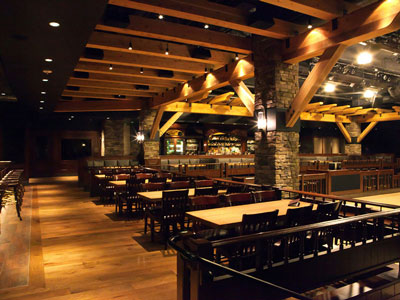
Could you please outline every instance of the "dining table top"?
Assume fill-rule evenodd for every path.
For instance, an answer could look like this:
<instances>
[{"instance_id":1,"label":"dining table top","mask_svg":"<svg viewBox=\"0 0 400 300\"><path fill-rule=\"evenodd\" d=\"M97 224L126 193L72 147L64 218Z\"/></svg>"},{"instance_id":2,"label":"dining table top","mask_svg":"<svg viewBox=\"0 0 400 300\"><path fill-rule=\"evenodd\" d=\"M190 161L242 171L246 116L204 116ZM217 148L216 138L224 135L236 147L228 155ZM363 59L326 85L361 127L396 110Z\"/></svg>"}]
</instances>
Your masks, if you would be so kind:
<instances>
[{"instance_id":1,"label":"dining table top","mask_svg":"<svg viewBox=\"0 0 400 300\"><path fill-rule=\"evenodd\" d=\"M116 174L112 176L114 177L112 178L120 180L124 179L128 179L130 178L130 174ZM97 174L94 176L98 179L105 179L105 174Z\"/></svg>"},{"instance_id":2,"label":"dining table top","mask_svg":"<svg viewBox=\"0 0 400 300\"><path fill-rule=\"evenodd\" d=\"M137 193L138 196L147 201L161 201L162 199L163 190L159 190L161 191L140 192ZM190 197L196 196L195 195L195 188L189 188L188 195ZM222 194L226 194L227 189L220 189L222 190L218 190L218 194L220 195ZM174 190L166 190L169 191L175 191L186 190L184 189L178 189Z\"/></svg>"},{"instance_id":3,"label":"dining table top","mask_svg":"<svg viewBox=\"0 0 400 300\"><path fill-rule=\"evenodd\" d=\"M225 207L186 212L187 217L193 220L212 228L229 228L234 227L240 224L242 220L243 214L254 214L275 211L273 210L279 209L278 216L282 216L286 215L288 209L292 209L300 207L304 207L310 205L310 203L299 201L300 205L298 206L287 206L294 200L279 200L275 201L271 201L249 204Z\"/></svg>"}]
</instances>

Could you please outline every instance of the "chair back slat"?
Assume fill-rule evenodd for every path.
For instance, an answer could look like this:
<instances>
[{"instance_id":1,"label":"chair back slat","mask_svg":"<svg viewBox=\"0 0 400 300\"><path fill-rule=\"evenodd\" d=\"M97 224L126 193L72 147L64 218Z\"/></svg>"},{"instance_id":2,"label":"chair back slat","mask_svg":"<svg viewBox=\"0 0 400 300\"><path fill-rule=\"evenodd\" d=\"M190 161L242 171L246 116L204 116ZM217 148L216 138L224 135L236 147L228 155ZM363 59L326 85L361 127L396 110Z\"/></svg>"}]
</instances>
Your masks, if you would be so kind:
<instances>
[{"instance_id":1,"label":"chair back slat","mask_svg":"<svg viewBox=\"0 0 400 300\"><path fill-rule=\"evenodd\" d=\"M275 227L279 210L274 210L276 211L262 213L252 214L244 214L242 218L242 222L240 228L240 232L242 235L268 231L273 229Z\"/></svg>"},{"instance_id":2,"label":"chair back slat","mask_svg":"<svg viewBox=\"0 0 400 300\"><path fill-rule=\"evenodd\" d=\"M140 190L143 192L153 191L157 191L164 190L165 188L165 184L161 182L157 183L141 183L140 186Z\"/></svg>"},{"instance_id":3,"label":"chair back slat","mask_svg":"<svg viewBox=\"0 0 400 300\"><path fill-rule=\"evenodd\" d=\"M173 182L170 182L169 185L169 189L186 189L190 187L190 182L188 181L177 181Z\"/></svg>"},{"instance_id":4,"label":"chair back slat","mask_svg":"<svg viewBox=\"0 0 400 300\"><path fill-rule=\"evenodd\" d=\"M180 191L163 191L162 200L162 216L164 221L171 222L178 222L183 220L188 206L188 190L184 190Z\"/></svg>"},{"instance_id":5,"label":"chair back slat","mask_svg":"<svg viewBox=\"0 0 400 300\"><path fill-rule=\"evenodd\" d=\"M251 193L235 193L233 194L229 194L224 196L225 204L228 206L232 206L248 204L254 203L253 197L252 197Z\"/></svg>"}]
</instances>

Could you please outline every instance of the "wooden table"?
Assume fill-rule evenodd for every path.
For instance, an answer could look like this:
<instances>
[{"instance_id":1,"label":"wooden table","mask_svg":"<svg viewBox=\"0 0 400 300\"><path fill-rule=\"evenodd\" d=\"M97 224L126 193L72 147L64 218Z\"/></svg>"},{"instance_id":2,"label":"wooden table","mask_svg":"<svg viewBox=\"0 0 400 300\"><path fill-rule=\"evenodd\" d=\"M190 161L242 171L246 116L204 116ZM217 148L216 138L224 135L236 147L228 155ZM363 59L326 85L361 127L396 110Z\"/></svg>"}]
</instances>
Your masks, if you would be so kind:
<instances>
[{"instance_id":1,"label":"wooden table","mask_svg":"<svg viewBox=\"0 0 400 300\"><path fill-rule=\"evenodd\" d=\"M138 192L137 195L143 199L143 200L151 202L158 202L162 200L162 197L163 191L153 191L149 192ZM190 188L188 193L189 197L193 197L195 194L195 190L194 188ZM218 190L218 194L225 194L227 190L225 189L223 190ZM169 191L175 191L186 190L184 189L179 189L175 190L166 190Z\"/></svg>"},{"instance_id":2,"label":"wooden table","mask_svg":"<svg viewBox=\"0 0 400 300\"><path fill-rule=\"evenodd\" d=\"M222 228L220 227L228 228L235 227L241 223L243 214L253 214L273 211L277 209L279 210L278 216L282 216L286 215L287 210L299 207L302 207L310 205L310 203L300 202L300 206L294 207L288 206L291 200L280 200L276 201L273 201L227 207L218 208L210 209L188 212L186 214L188 218L212 228Z\"/></svg>"},{"instance_id":3,"label":"wooden table","mask_svg":"<svg viewBox=\"0 0 400 300\"><path fill-rule=\"evenodd\" d=\"M130 178L130 174L117 174L113 175L113 178L115 179L117 178L121 180L124 179L128 179ZM105 174L97 174L94 176L98 179L105 179Z\"/></svg>"}]
</instances>

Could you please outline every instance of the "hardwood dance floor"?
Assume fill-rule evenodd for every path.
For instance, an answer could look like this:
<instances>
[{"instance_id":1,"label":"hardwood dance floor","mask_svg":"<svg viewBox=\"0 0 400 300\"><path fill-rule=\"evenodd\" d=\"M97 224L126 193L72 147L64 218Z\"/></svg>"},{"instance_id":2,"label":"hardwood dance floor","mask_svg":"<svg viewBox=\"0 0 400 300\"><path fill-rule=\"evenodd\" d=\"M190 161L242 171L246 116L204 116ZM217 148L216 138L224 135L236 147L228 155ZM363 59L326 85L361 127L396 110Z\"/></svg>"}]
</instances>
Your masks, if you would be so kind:
<instances>
[{"instance_id":1,"label":"hardwood dance floor","mask_svg":"<svg viewBox=\"0 0 400 300\"><path fill-rule=\"evenodd\" d=\"M120 220L113 215L114 207L95 204L97 198L90 198L88 193L77 187L77 177L59 177L57 178L31 180L31 184L27 187L26 195L32 194L32 217L30 247L29 284L21 287L21 282L15 281L14 287L0 289L0 299L27 299L31 300L42 299L62 300L77 299L131 299L135 300L156 299L176 299L176 254L171 250L163 251L163 245L150 243L149 236L143 236L143 220ZM10 243L18 243L19 236L15 226L22 225L17 223L12 226L15 233ZM22 216L28 213L29 207L23 206ZM6 234L7 226L3 225L1 235ZM6 278L8 274L0 274Z\"/></svg>"}]
</instances>

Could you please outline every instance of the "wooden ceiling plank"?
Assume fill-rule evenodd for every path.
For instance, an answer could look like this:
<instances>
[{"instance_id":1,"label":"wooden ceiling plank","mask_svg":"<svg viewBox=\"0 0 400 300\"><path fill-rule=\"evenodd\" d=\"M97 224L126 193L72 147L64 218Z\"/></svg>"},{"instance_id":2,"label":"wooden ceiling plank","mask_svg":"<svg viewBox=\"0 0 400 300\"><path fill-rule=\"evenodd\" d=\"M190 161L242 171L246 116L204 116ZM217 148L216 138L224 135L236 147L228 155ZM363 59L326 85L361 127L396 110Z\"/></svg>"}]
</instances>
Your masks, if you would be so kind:
<instances>
[{"instance_id":1,"label":"wooden ceiling plank","mask_svg":"<svg viewBox=\"0 0 400 300\"><path fill-rule=\"evenodd\" d=\"M158 87L170 88L175 86L174 82L170 82L161 80L141 78L128 77L110 74L109 75L105 74L99 74L89 73L89 77L87 78L74 77L70 77L70 81L73 80L78 80L81 82L88 82L93 81L97 82L118 83L127 84L131 84L146 85Z\"/></svg>"},{"instance_id":2,"label":"wooden ceiling plank","mask_svg":"<svg viewBox=\"0 0 400 300\"><path fill-rule=\"evenodd\" d=\"M346 115L355 113L357 111L362 109L364 108L360 106L358 107L351 107L334 113L337 114Z\"/></svg>"},{"instance_id":3,"label":"wooden ceiling plank","mask_svg":"<svg viewBox=\"0 0 400 300\"><path fill-rule=\"evenodd\" d=\"M294 31L291 25L289 24L284 27L280 26L279 28L272 26L266 29L261 29L247 25L247 12L235 10L238 12L235 14L225 12L228 10L233 11L229 6L202 0L191 1L175 0L110 0L109 4L116 5L138 10L175 17L180 19L184 19L202 23L245 32L278 39L283 39L294 35Z\"/></svg>"},{"instance_id":4,"label":"wooden ceiling plank","mask_svg":"<svg viewBox=\"0 0 400 300\"><path fill-rule=\"evenodd\" d=\"M158 57L152 57L145 55L118 52L105 50L104 53L104 57L101 59L96 59L84 57L80 57L80 61L85 62L100 63L110 65L116 65L132 67L141 67L145 68L158 70L160 69L200 75L204 73L205 67L208 65L195 62L191 62L174 59L170 59Z\"/></svg>"},{"instance_id":5,"label":"wooden ceiling plank","mask_svg":"<svg viewBox=\"0 0 400 300\"><path fill-rule=\"evenodd\" d=\"M334 27L330 22L294 37L290 38L283 46L282 55L286 63L296 63L320 55L327 49L335 45L344 44L348 46L392 32L400 28L400 0L392 0L388 1L379 1L336 19Z\"/></svg>"},{"instance_id":6,"label":"wooden ceiling plank","mask_svg":"<svg viewBox=\"0 0 400 300\"><path fill-rule=\"evenodd\" d=\"M136 87L136 85L128 85L124 86L123 84L121 85L116 84L115 87L113 84L107 85L98 84L90 82L86 83L79 83L75 84L73 83L74 81L67 83L67 87L78 87L80 91L91 91L100 90L112 92L115 94L127 92L136 92L134 91L153 93L157 93L165 91L165 89L158 87L151 87L150 86L148 90L144 90L138 89ZM68 88L65 89L68 90Z\"/></svg>"},{"instance_id":7,"label":"wooden ceiling plank","mask_svg":"<svg viewBox=\"0 0 400 300\"><path fill-rule=\"evenodd\" d=\"M375 126L376 126L378 122L371 122L363 131L358 137L357 139L357 143L361 143L362 141Z\"/></svg>"},{"instance_id":8,"label":"wooden ceiling plank","mask_svg":"<svg viewBox=\"0 0 400 300\"><path fill-rule=\"evenodd\" d=\"M159 125L161 121L164 111L164 107L162 106L159 108L158 108L153 124L151 129L150 136L150 140L153 140L156 136L156 134L159 129Z\"/></svg>"},{"instance_id":9,"label":"wooden ceiling plank","mask_svg":"<svg viewBox=\"0 0 400 300\"><path fill-rule=\"evenodd\" d=\"M77 92L92 93L96 94L103 93L101 94L117 95L122 94L120 95L131 96L139 96L146 95L147 97L157 95L157 91L144 90L140 90L134 89L129 90L111 89L99 87L79 87L79 90L75 91L76 90L71 90L67 88L63 91L66 92L72 91Z\"/></svg>"},{"instance_id":10,"label":"wooden ceiling plank","mask_svg":"<svg viewBox=\"0 0 400 300\"><path fill-rule=\"evenodd\" d=\"M118 100L108 101L109 100L93 101L87 101L80 99L82 100L70 101L65 101L61 100L57 102L54 112L99 112L120 111L136 111L142 109L144 105L143 101L138 99L134 100L126 100L122 101Z\"/></svg>"},{"instance_id":11,"label":"wooden ceiling plank","mask_svg":"<svg viewBox=\"0 0 400 300\"><path fill-rule=\"evenodd\" d=\"M206 92L197 96L193 97L189 99L188 98L188 103L192 103L201 101L202 100L207 98L211 92L212 91L206 91Z\"/></svg>"},{"instance_id":12,"label":"wooden ceiling plank","mask_svg":"<svg viewBox=\"0 0 400 300\"><path fill-rule=\"evenodd\" d=\"M342 106L334 107L330 109L327 113L331 113L335 114L335 113L343 111L345 109L350 108L350 105L344 105Z\"/></svg>"},{"instance_id":13,"label":"wooden ceiling plank","mask_svg":"<svg viewBox=\"0 0 400 300\"><path fill-rule=\"evenodd\" d=\"M99 93L93 93L74 91L63 91L61 96L70 97L74 97L89 98L100 99L119 100L119 101L124 100L133 100L137 97L146 98L150 98L151 96L147 94L139 94L135 95L125 96L125 98L119 98L113 97L115 96L111 94Z\"/></svg>"},{"instance_id":14,"label":"wooden ceiling plank","mask_svg":"<svg viewBox=\"0 0 400 300\"><path fill-rule=\"evenodd\" d=\"M367 114L355 117L355 118L352 119L359 123L379 122L390 121L399 121L400 119L400 114L397 112L392 112L392 113L372 114Z\"/></svg>"},{"instance_id":15,"label":"wooden ceiling plank","mask_svg":"<svg viewBox=\"0 0 400 300\"><path fill-rule=\"evenodd\" d=\"M350 117L362 115L367 114L373 112L374 108L365 108L358 110L352 114L347 115Z\"/></svg>"},{"instance_id":16,"label":"wooden ceiling plank","mask_svg":"<svg viewBox=\"0 0 400 300\"><path fill-rule=\"evenodd\" d=\"M208 104L213 104L228 101L234 94L234 92L228 92L223 94L213 97L209 102L208 100Z\"/></svg>"},{"instance_id":17,"label":"wooden ceiling plank","mask_svg":"<svg viewBox=\"0 0 400 300\"><path fill-rule=\"evenodd\" d=\"M260 0L263 2L267 3L304 14L315 17L325 20L331 20L340 16L343 14L343 11L346 7L344 1L330 0L274 0Z\"/></svg>"},{"instance_id":18,"label":"wooden ceiling plank","mask_svg":"<svg viewBox=\"0 0 400 300\"><path fill-rule=\"evenodd\" d=\"M192 74L183 73L179 72L174 72L173 77L162 77L158 76L158 70L143 68L143 73L141 73L141 68L128 66L113 65L113 69L109 71L109 66L105 64L94 62L79 62L75 68L75 71L94 73L103 74L110 74L122 76L132 77L153 79L169 81L178 82L185 82L193 78Z\"/></svg>"},{"instance_id":19,"label":"wooden ceiling plank","mask_svg":"<svg viewBox=\"0 0 400 300\"><path fill-rule=\"evenodd\" d=\"M323 102L317 102L315 103L311 103L307 104L306 109L305 107L305 111L309 111L313 109L317 108L323 105Z\"/></svg>"},{"instance_id":20,"label":"wooden ceiling plank","mask_svg":"<svg viewBox=\"0 0 400 300\"><path fill-rule=\"evenodd\" d=\"M343 135L345 139L348 142L346 143L351 143L352 141L351 137L349 133L345 127L344 126L342 122L336 122L337 125L339 129Z\"/></svg>"},{"instance_id":21,"label":"wooden ceiling plank","mask_svg":"<svg viewBox=\"0 0 400 300\"><path fill-rule=\"evenodd\" d=\"M96 25L97 30L120 33L130 35L162 40L166 41L164 45L165 48L167 41L200 46L216 49L244 54L249 54L252 52L251 47L251 39L214 31L160 20L155 20L137 16L130 16L130 24L125 28L114 27L103 24Z\"/></svg>"},{"instance_id":22,"label":"wooden ceiling plank","mask_svg":"<svg viewBox=\"0 0 400 300\"><path fill-rule=\"evenodd\" d=\"M177 112L166 122L165 123L159 130L159 134L160 138L175 122L183 115L183 112Z\"/></svg>"},{"instance_id":23,"label":"wooden ceiling plank","mask_svg":"<svg viewBox=\"0 0 400 300\"><path fill-rule=\"evenodd\" d=\"M230 83L232 87L233 88L240 99L251 114L254 114L255 98L254 96L242 80L238 81L230 81Z\"/></svg>"},{"instance_id":24,"label":"wooden ceiling plank","mask_svg":"<svg viewBox=\"0 0 400 300\"><path fill-rule=\"evenodd\" d=\"M169 90L162 95L154 97L151 102L151 107L158 107L158 106L184 100L190 97L202 94L202 93L229 85L229 81L242 80L254 77L254 65L251 56L247 57L231 63L222 68L221 68L203 76L196 78L182 85L177 86L175 89Z\"/></svg>"},{"instance_id":25,"label":"wooden ceiling plank","mask_svg":"<svg viewBox=\"0 0 400 300\"><path fill-rule=\"evenodd\" d=\"M307 111L311 112L322 112L329 111L333 108L337 106L337 104L326 104L328 105L323 105L314 109L310 110Z\"/></svg>"},{"instance_id":26,"label":"wooden ceiling plank","mask_svg":"<svg viewBox=\"0 0 400 300\"><path fill-rule=\"evenodd\" d=\"M222 105L196 103L174 102L176 103L169 104L165 106L165 111L172 112L180 112L191 113L206 114L227 115L234 116L253 117L253 115L248 111L246 107L242 107Z\"/></svg>"},{"instance_id":27,"label":"wooden ceiling plank","mask_svg":"<svg viewBox=\"0 0 400 300\"><path fill-rule=\"evenodd\" d=\"M318 63L314 67L300 88L287 112L286 117L286 127L293 127L296 122L311 100L321 85L329 74L335 64L345 50L346 46L342 45L337 45L327 49L321 57Z\"/></svg>"},{"instance_id":28,"label":"wooden ceiling plank","mask_svg":"<svg viewBox=\"0 0 400 300\"><path fill-rule=\"evenodd\" d=\"M347 123L351 123L351 120L345 116L341 116L332 114L312 113L308 112L302 112L300 115L300 119L303 121L309 121L326 122L337 123L335 122Z\"/></svg>"},{"instance_id":29,"label":"wooden ceiling plank","mask_svg":"<svg viewBox=\"0 0 400 300\"><path fill-rule=\"evenodd\" d=\"M400 112L400 106L394 106L392 107L394 111L399 112Z\"/></svg>"},{"instance_id":30,"label":"wooden ceiling plank","mask_svg":"<svg viewBox=\"0 0 400 300\"><path fill-rule=\"evenodd\" d=\"M155 57L159 57L180 60L202 63L211 64L215 66L220 66L229 63L235 58L233 53L224 52L211 49L210 51L211 57L202 59L193 57L191 55L191 51L195 50L195 46L191 46L171 43L168 46L170 54L166 57L165 52L165 42L154 40L104 32L94 31L89 40L86 46L90 48L95 48L104 50L115 51L145 55L149 55ZM132 46L132 50L129 50L130 42Z\"/></svg>"}]
</instances>

